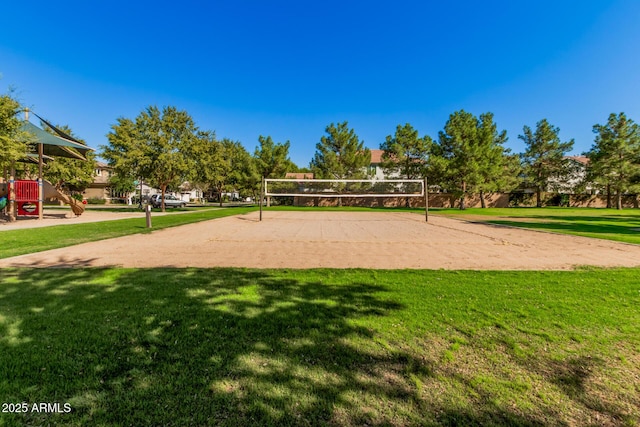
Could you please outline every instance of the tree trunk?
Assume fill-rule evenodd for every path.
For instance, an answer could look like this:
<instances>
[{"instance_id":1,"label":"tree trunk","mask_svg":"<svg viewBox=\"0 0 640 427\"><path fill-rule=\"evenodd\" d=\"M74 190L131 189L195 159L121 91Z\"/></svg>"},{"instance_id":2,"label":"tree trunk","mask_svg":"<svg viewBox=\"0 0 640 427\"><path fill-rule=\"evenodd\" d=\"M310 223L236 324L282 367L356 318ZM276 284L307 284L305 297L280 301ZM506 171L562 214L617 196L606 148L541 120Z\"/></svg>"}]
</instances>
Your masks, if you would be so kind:
<instances>
[{"instance_id":1,"label":"tree trunk","mask_svg":"<svg viewBox=\"0 0 640 427\"><path fill-rule=\"evenodd\" d=\"M484 194L484 193L481 189L480 194L480 196L481 208L484 209L486 208L486 204Z\"/></svg>"},{"instance_id":2,"label":"tree trunk","mask_svg":"<svg viewBox=\"0 0 640 427\"><path fill-rule=\"evenodd\" d=\"M609 184L607 184L606 191L606 207L610 209L612 207L611 200L611 185Z\"/></svg>"},{"instance_id":3,"label":"tree trunk","mask_svg":"<svg viewBox=\"0 0 640 427\"><path fill-rule=\"evenodd\" d=\"M538 187L536 191L536 207L541 208L542 206L542 200L541 193L541 189Z\"/></svg>"},{"instance_id":4,"label":"tree trunk","mask_svg":"<svg viewBox=\"0 0 640 427\"><path fill-rule=\"evenodd\" d=\"M219 198L219 206L222 207L223 207L223 200L222 189L220 188L218 192Z\"/></svg>"},{"instance_id":5,"label":"tree trunk","mask_svg":"<svg viewBox=\"0 0 640 427\"><path fill-rule=\"evenodd\" d=\"M466 182L463 182L462 189L462 195L460 199L460 203L459 208L461 210L465 210L465 199L464 201L466 194Z\"/></svg>"},{"instance_id":6,"label":"tree trunk","mask_svg":"<svg viewBox=\"0 0 640 427\"><path fill-rule=\"evenodd\" d=\"M622 208L622 193L620 189L618 189L616 195L616 208L617 210L621 210Z\"/></svg>"},{"instance_id":7,"label":"tree trunk","mask_svg":"<svg viewBox=\"0 0 640 427\"><path fill-rule=\"evenodd\" d=\"M161 185L161 212L165 212L165 201L166 185Z\"/></svg>"}]
</instances>

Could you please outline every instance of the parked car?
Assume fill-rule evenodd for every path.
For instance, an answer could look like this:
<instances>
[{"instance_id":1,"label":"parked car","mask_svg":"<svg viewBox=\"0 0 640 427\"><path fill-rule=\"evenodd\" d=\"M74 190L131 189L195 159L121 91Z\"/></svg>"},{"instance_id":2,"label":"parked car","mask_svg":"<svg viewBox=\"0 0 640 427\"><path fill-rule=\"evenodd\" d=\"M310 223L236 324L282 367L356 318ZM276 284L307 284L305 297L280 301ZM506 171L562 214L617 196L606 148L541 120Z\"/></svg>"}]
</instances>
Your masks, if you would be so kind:
<instances>
[{"instance_id":1,"label":"parked car","mask_svg":"<svg viewBox=\"0 0 640 427\"><path fill-rule=\"evenodd\" d=\"M172 195L165 195L164 200L165 207L185 207L187 203L184 201ZM156 208L161 207L161 203L162 199L161 195L153 195L150 200L151 205Z\"/></svg>"}]
</instances>

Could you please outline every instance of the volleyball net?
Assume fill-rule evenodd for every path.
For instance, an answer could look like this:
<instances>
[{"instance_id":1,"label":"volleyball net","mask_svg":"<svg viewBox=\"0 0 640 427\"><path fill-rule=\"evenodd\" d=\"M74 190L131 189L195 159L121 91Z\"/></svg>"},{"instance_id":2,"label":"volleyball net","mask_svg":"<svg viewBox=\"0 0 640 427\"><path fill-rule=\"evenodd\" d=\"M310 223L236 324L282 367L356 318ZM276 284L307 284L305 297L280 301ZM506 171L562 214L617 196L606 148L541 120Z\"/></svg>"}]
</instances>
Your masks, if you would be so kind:
<instances>
[{"instance_id":1,"label":"volleyball net","mask_svg":"<svg viewBox=\"0 0 640 427\"><path fill-rule=\"evenodd\" d=\"M383 179L373 180L351 179L272 179L263 179L260 217L262 220L262 198L267 197L295 197L332 198L386 198L393 197L402 198L419 197L425 200L425 217L428 221L428 205L426 180L408 179Z\"/></svg>"}]
</instances>

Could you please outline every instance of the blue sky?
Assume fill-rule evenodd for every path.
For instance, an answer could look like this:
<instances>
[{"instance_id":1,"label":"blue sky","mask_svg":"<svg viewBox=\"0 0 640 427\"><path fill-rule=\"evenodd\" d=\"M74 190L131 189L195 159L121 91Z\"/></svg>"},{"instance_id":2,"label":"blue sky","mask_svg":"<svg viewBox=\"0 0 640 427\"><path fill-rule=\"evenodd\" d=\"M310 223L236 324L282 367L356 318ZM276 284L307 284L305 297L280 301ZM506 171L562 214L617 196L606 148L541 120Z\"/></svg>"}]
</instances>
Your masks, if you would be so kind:
<instances>
[{"instance_id":1,"label":"blue sky","mask_svg":"<svg viewBox=\"0 0 640 427\"><path fill-rule=\"evenodd\" d=\"M291 141L291 159L300 166L307 166L327 125L347 120L368 148L377 148L398 124L411 123L420 133L436 138L451 113L462 108L473 113L493 112L499 129L506 129L513 152L525 150L518 137L524 124L531 126L544 117L560 129L561 140L576 139L574 155L589 149L593 142L592 125L605 122L609 113L622 111L640 123L640 1L545 1L315 1L127 1L91 2L71 0L61 2L35 1L3 3L0 30L0 93L14 87L16 98L53 123L68 125L94 148L107 143L106 135L118 117L133 118L148 106L175 106L188 112L202 129L215 130L217 136L239 140L252 153L260 135L271 135L276 142Z\"/></svg>"}]
</instances>

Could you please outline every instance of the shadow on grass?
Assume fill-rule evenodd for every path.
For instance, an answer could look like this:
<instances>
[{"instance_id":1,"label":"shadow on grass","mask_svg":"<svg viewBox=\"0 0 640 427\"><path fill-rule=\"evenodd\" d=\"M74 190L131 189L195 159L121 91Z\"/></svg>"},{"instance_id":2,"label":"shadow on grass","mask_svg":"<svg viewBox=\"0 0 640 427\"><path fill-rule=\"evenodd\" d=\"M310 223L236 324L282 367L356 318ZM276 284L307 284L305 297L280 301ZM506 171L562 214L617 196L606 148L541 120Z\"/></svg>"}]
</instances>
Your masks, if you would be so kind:
<instances>
[{"instance_id":1,"label":"shadow on grass","mask_svg":"<svg viewBox=\"0 0 640 427\"><path fill-rule=\"evenodd\" d=\"M602 222L617 223L627 223L626 226L635 224L635 225L640 226L640 215L605 215L593 216L577 215L573 216L565 215L540 215L532 214L534 215L520 216L507 216L507 218L520 218L524 219L528 218L532 219L554 221L579 222L597 223Z\"/></svg>"},{"instance_id":2,"label":"shadow on grass","mask_svg":"<svg viewBox=\"0 0 640 427\"><path fill-rule=\"evenodd\" d=\"M640 243L640 222L631 222L627 219L621 220L619 224L611 223L616 222L617 218L582 217L568 218L547 217L547 218L535 217L543 221L539 222L533 221L525 221L493 220L487 221L488 224L505 225L522 228L527 228L540 230L562 232L595 236L602 235L603 238L626 241L633 243Z\"/></svg>"},{"instance_id":3,"label":"shadow on grass","mask_svg":"<svg viewBox=\"0 0 640 427\"><path fill-rule=\"evenodd\" d=\"M376 374L408 361L405 354L383 355L355 348L351 339L371 339L375 332L353 324L355 318L377 316L402 308L395 302L371 295L385 291L376 285L357 283L339 287L271 277L268 273L228 269L207 271L162 269L142 270L84 269L46 270L4 270L0 292L2 319L0 394L12 402L59 402L72 404L72 414L32 414L10 418L8 422L51 423L74 425L219 425L367 423L367 411L357 407L358 395L405 402L417 399L400 379L378 378ZM419 370L419 360L411 363Z\"/></svg>"},{"instance_id":4,"label":"shadow on grass","mask_svg":"<svg viewBox=\"0 0 640 427\"><path fill-rule=\"evenodd\" d=\"M286 272L231 269L156 269L140 270L108 269L33 269L3 270L0 279L0 394L5 402L50 402L69 403L73 411L68 414L0 414L0 425L242 425L543 425L539 417L495 403L494 397L453 372L442 381L454 380L474 390L476 405L461 407L454 402L444 405L424 399L415 378L436 380L437 360L397 347L381 349L372 344L379 332L362 320L388 317L406 308L385 286L365 282L334 283L322 270L314 279L303 281L288 277ZM583 399L583 371L570 365L557 367L559 380L571 399ZM563 426L556 414L549 414L549 423Z\"/></svg>"}]
</instances>

